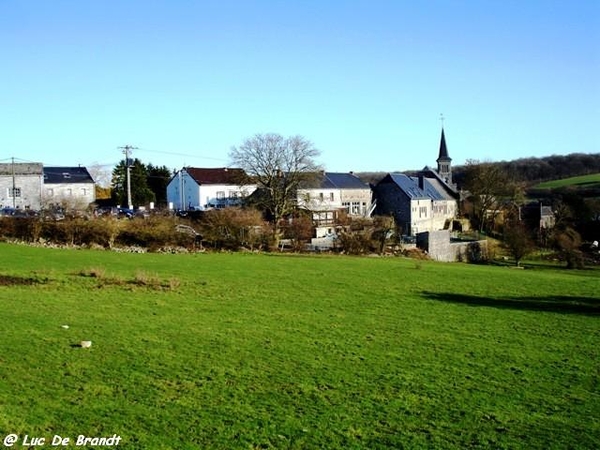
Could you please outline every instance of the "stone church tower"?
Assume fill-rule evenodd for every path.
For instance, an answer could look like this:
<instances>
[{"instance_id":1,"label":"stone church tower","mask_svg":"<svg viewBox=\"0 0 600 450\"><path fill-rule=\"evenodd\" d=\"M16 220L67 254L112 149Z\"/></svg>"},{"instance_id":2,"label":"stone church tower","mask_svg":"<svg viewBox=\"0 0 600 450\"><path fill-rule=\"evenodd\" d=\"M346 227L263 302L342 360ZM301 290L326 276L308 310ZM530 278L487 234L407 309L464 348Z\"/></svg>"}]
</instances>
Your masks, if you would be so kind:
<instances>
[{"instance_id":1,"label":"stone church tower","mask_svg":"<svg viewBox=\"0 0 600 450\"><path fill-rule=\"evenodd\" d=\"M437 173L449 186L453 186L452 177L451 163L452 159L449 157L444 133L444 129L442 126L440 146L439 151L439 155L437 159Z\"/></svg>"}]
</instances>

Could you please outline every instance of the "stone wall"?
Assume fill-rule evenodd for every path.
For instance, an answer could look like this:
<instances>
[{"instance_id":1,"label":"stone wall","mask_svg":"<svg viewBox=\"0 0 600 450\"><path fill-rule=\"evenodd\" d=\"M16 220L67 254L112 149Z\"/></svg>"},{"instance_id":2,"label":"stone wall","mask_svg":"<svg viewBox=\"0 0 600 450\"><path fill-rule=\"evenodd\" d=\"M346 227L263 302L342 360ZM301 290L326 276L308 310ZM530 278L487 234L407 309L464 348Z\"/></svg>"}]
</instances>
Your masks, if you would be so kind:
<instances>
[{"instance_id":1,"label":"stone wall","mask_svg":"<svg viewBox=\"0 0 600 450\"><path fill-rule=\"evenodd\" d=\"M488 257L487 252L487 241L451 242L449 230L440 230L442 231L425 232L417 234L417 247L427 252L430 258L437 261L448 262L462 261L467 262L474 262L474 263L486 261Z\"/></svg>"}]
</instances>

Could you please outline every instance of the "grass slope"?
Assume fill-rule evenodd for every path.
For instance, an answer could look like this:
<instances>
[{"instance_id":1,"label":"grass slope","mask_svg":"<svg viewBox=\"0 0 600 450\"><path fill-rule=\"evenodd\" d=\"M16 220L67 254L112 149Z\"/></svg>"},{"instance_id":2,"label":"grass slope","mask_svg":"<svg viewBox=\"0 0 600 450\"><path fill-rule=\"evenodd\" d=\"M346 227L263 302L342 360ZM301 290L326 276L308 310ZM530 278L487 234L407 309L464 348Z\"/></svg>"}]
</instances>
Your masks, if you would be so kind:
<instances>
[{"instance_id":1,"label":"grass slope","mask_svg":"<svg viewBox=\"0 0 600 450\"><path fill-rule=\"evenodd\" d=\"M54 250L0 244L0 320L4 324L0 344L0 432L34 436L123 436L120 447L129 449L388 448L600 448L600 308L598 271L515 270L504 268L423 262L400 259L227 254L167 255ZM89 350L75 346L81 339L94 341Z\"/></svg>"},{"instance_id":2,"label":"grass slope","mask_svg":"<svg viewBox=\"0 0 600 450\"><path fill-rule=\"evenodd\" d=\"M534 187L534 189L554 189L566 187L575 187L592 188L596 188L600 187L600 174L590 174L592 175L587 175L543 182Z\"/></svg>"}]
</instances>

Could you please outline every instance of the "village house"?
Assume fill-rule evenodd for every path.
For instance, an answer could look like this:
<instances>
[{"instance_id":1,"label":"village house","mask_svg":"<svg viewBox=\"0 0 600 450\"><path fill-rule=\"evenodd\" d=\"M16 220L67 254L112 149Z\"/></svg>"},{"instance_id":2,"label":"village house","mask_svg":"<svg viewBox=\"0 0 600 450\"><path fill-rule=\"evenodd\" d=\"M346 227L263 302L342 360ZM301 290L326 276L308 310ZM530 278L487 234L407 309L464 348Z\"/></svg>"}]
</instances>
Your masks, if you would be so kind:
<instances>
[{"instance_id":1,"label":"village house","mask_svg":"<svg viewBox=\"0 0 600 450\"><path fill-rule=\"evenodd\" d=\"M344 173L322 172L309 181L302 183L297 192L297 203L299 208L307 210L311 212L314 224L330 224L336 221L341 210L350 217L369 217L372 212L372 192L370 186L365 183L352 173Z\"/></svg>"},{"instance_id":2,"label":"village house","mask_svg":"<svg viewBox=\"0 0 600 450\"><path fill-rule=\"evenodd\" d=\"M255 191L257 187L248 177L243 169L235 168L201 168L185 167L180 170L172 177L167 186L167 201L171 209L182 210L204 210L214 208L221 208L241 205L242 200Z\"/></svg>"},{"instance_id":3,"label":"village house","mask_svg":"<svg viewBox=\"0 0 600 450\"><path fill-rule=\"evenodd\" d=\"M53 206L60 206L79 209L83 209L95 201L95 182L85 167L44 167L42 163L11 163L9 164L0 164L0 207L4 208L32 210L36 211Z\"/></svg>"},{"instance_id":4,"label":"village house","mask_svg":"<svg viewBox=\"0 0 600 450\"><path fill-rule=\"evenodd\" d=\"M403 234L414 236L418 233L428 231L433 231L451 228L452 222L457 215L459 194L452 180L451 159L448 154L444 131L442 128L437 170L426 167L415 176L410 176L400 173L389 173L374 188L375 197L377 201L376 214L393 216L397 224L402 230Z\"/></svg>"},{"instance_id":5,"label":"village house","mask_svg":"<svg viewBox=\"0 0 600 450\"><path fill-rule=\"evenodd\" d=\"M59 206L76 209L84 209L96 200L95 189L95 182L86 167L76 166L78 167L43 167L43 180L42 203L43 207Z\"/></svg>"}]
</instances>

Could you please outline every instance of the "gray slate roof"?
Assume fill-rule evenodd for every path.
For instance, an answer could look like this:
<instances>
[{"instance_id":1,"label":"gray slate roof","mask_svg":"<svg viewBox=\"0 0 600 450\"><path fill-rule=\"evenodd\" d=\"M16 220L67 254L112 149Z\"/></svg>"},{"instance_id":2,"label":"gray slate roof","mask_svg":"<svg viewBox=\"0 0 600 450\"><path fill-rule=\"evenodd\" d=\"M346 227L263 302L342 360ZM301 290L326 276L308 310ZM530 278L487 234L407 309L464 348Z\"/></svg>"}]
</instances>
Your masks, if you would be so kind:
<instances>
[{"instance_id":1,"label":"gray slate roof","mask_svg":"<svg viewBox=\"0 0 600 450\"><path fill-rule=\"evenodd\" d=\"M302 188L307 189L370 189L369 185L365 183L352 173L341 173L325 172L313 181L308 182L303 185Z\"/></svg>"},{"instance_id":2,"label":"gray slate roof","mask_svg":"<svg viewBox=\"0 0 600 450\"><path fill-rule=\"evenodd\" d=\"M16 175L34 175L38 176L42 174L42 163L2 163L0 166L0 175L12 175L13 173Z\"/></svg>"},{"instance_id":3,"label":"gray slate roof","mask_svg":"<svg viewBox=\"0 0 600 450\"><path fill-rule=\"evenodd\" d=\"M387 176L411 199L416 200L421 199L446 200L447 198L438 190L439 186L436 186L436 180L423 177L423 188L419 186L419 177L410 177L401 173L392 173Z\"/></svg>"},{"instance_id":4,"label":"gray slate roof","mask_svg":"<svg viewBox=\"0 0 600 450\"><path fill-rule=\"evenodd\" d=\"M413 179L404 174L398 173L393 173L388 175L391 180L411 199L425 199L429 198L424 191L419 188L418 183L415 183Z\"/></svg>"},{"instance_id":5,"label":"gray slate roof","mask_svg":"<svg viewBox=\"0 0 600 450\"><path fill-rule=\"evenodd\" d=\"M44 179L44 183L47 184L80 183L94 183L93 179L85 167L43 167Z\"/></svg>"}]
</instances>

